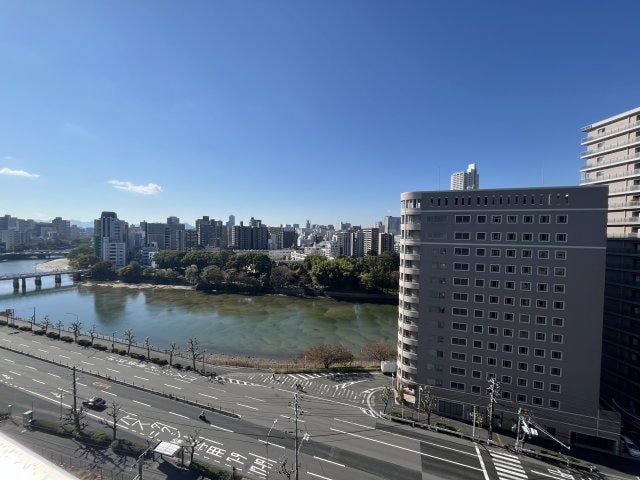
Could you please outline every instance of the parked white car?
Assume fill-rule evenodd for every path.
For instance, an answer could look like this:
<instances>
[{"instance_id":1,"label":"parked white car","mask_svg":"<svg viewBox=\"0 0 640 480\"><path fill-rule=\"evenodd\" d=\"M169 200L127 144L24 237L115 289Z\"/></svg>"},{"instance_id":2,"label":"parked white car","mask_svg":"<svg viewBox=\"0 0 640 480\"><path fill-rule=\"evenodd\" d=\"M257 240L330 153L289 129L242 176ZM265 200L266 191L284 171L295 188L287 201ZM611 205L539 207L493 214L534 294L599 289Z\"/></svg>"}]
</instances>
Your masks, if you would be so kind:
<instances>
[{"instance_id":1,"label":"parked white car","mask_svg":"<svg viewBox=\"0 0 640 480\"><path fill-rule=\"evenodd\" d=\"M640 450L636 444L630 438L625 436L621 436L621 439L624 452L625 450L631 457L635 458L640 459Z\"/></svg>"}]
</instances>

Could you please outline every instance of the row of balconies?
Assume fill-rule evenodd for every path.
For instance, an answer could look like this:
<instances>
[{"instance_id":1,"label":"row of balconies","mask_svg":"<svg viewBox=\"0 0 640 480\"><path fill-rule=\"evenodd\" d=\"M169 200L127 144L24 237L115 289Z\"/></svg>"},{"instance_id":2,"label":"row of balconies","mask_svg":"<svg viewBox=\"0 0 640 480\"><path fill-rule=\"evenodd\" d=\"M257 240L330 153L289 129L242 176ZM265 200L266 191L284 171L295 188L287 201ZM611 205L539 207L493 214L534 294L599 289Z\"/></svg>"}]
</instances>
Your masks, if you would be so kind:
<instances>
[{"instance_id":1,"label":"row of balconies","mask_svg":"<svg viewBox=\"0 0 640 480\"><path fill-rule=\"evenodd\" d=\"M640 176L640 169L634 169L629 171L623 172L619 172L614 174L604 175L593 177L589 177L585 176L580 182L581 185L606 182L614 180L622 180L626 178L631 178L635 177Z\"/></svg>"},{"instance_id":2,"label":"row of balconies","mask_svg":"<svg viewBox=\"0 0 640 480\"><path fill-rule=\"evenodd\" d=\"M597 129L595 134L584 137L581 141L581 145L586 145L598 140L603 139L608 137L622 132L628 130L632 130L640 127L640 121L637 121L630 124L620 126L616 128L607 130L605 126L605 131L597 134Z\"/></svg>"},{"instance_id":3,"label":"row of balconies","mask_svg":"<svg viewBox=\"0 0 640 480\"><path fill-rule=\"evenodd\" d=\"M600 149L588 149L581 153L581 158L587 158L591 157L595 155L599 155L603 154L623 148L629 147L635 144L640 144L640 137L633 137L633 138L612 144L604 146Z\"/></svg>"},{"instance_id":4,"label":"row of balconies","mask_svg":"<svg viewBox=\"0 0 640 480\"><path fill-rule=\"evenodd\" d=\"M586 172L617 164L629 163L640 159L640 153L635 153L633 154L620 157L616 157L611 159L603 160L594 164L586 163L579 171Z\"/></svg>"}]
</instances>

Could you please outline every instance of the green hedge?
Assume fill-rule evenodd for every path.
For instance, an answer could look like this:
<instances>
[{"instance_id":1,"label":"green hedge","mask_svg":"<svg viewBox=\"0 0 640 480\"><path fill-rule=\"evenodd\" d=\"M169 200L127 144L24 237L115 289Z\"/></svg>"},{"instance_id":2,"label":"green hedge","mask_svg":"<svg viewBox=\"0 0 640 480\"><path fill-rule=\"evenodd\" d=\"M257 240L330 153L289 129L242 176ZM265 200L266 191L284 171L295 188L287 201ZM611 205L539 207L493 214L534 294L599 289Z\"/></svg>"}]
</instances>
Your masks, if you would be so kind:
<instances>
[{"instance_id":1,"label":"green hedge","mask_svg":"<svg viewBox=\"0 0 640 480\"><path fill-rule=\"evenodd\" d=\"M112 441L112 436L108 434L100 432L86 430L81 432L76 435L76 439L88 445L98 448L108 448Z\"/></svg>"},{"instance_id":2,"label":"green hedge","mask_svg":"<svg viewBox=\"0 0 640 480\"><path fill-rule=\"evenodd\" d=\"M436 425L436 427L443 429L449 430L457 432L458 430L453 426L449 424L442 422L437 422Z\"/></svg>"},{"instance_id":3,"label":"green hedge","mask_svg":"<svg viewBox=\"0 0 640 480\"><path fill-rule=\"evenodd\" d=\"M110 447L115 453L136 457L138 457L147 450L147 447L143 445L135 443L125 439L117 439L111 442Z\"/></svg>"},{"instance_id":4,"label":"green hedge","mask_svg":"<svg viewBox=\"0 0 640 480\"><path fill-rule=\"evenodd\" d=\"M168 365L168 361L166 359L162 359L155 357L154 357L150 359L152 363L162 366Z\"/></svg>"},{"instance_id":5,"label":"green hedge","mask_svg":"<svg viewBox=\"0 0 640 480\"><path fill-rule=\"evenodd\" d=\"M109 348L106 346L101 344L95 343L93 345L94 350L95 349L101 351L105 351Z\"/></svg>"},{"instance_id":6,"label":"green hedge","mask_svg":"<svg viewBox=\"0 0 640 480\"><path fill-rule=\"evenodd\" d=\"M189 469L201 477L214 480L233 480L232 473L210 465L195 459L189 464ZM239 480L243 477L238 473L236 471L235 479Z\"/></svg>"},{"instance_id":7,"label":"green hedge","mask_svg":"<svg viewBox=\"0 0 640 480\"><path fill-rule=\"evenodd\" d=\"M74 427L71 425L62 424L61 422L57 421L51 421L43 419L36 419L34 418L31 423L32 428L39 430L44 431L51 434L63 436L72 436L73 434Z\"/></svg>"},{"instance_id":8,"label":"green hedge","mask_svg":"<svg viewBox=\"0 0 640 480\"><path fill-rule=\"evenodd\" d=\"M68 343L71 343L75 340L72 337L68 336L63 336L59 338L61 340Z\"/></svg>"},{"instance_id":9,"label":"green hedge","mask_svg":"<svg viewBox=\"0 0 640 480\"><path fill-rule=\"evenodd\" d=\"M34 330L32 333L36 335L41 336L45 334L45 331L43 330Z\"/></svg>"},{"instance_id":10,"label":"green hedge","mask_svg":"<svg viewBox=\"0 0 640 480\"><path fill-rule=\"evenodd\" d=\"M0 326L4 326L8 325L8 322L3 320L0 320Z\"/></svg>"},{"instance_id":11,"label":"green hedge","mask_svg":"<svg viewBox=\"0 0 640 480\"><path fill-rule=\"evenodd\" d=\"M144 354L140 354L133 352L132 351L129 355L131 358L140 360L144 361L146 358Z\"/></svg>"},{"instance_id":12,"label":"green hedge","mask_svg":"<svg viewBox=\"0 0 640 480\"><path fill-rule=\"evenodd\" d=\"M59 339L60 337L59 333L52 331L51 331L47 333L46 336L53 339Z\"/></svg>"},{"instance_id":13,"label":"green hedge","mask_svg":"<svg viewBox=\"0 0 640 480\"><path fill-rule=\"evenodd\" d=\"M91 345L91 341L86 339L79 339L77 343L79 345L85 347L90 347Z\"/></svg>"},{"instance_id":14,"label":"green hedge","mask_svg":"<svg viewBox=\"0 0 640 480\"><path fill-rule=\"evenodd\" d=\"M21 331L31 331L32 329L32 327L30 326L21 326L17 328Z\"/></svg>"}]
</instances>

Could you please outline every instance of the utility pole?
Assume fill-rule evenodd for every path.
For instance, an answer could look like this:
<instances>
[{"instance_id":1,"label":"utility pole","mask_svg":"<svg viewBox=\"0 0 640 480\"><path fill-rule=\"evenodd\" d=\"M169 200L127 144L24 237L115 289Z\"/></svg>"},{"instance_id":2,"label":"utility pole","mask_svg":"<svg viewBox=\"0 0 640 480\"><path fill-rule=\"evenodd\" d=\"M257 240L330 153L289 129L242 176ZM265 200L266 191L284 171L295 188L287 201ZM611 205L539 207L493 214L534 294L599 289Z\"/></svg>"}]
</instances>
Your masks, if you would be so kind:
<instances>
[{"instance_id":1,"label":"utility pole","mask_svg":"<svg viewBox=\"0 0 640 480\"><path fill-rule=\"evenodd\" d=\"M77 402L76 379L76 369L75 364L72 369L73 375L73 417L75 428L79 430L80 425L79 424L79 418L77 408Z\"/></svg>"},{"instance_id":2,"label":"utility pole","mask_svg":"<svg viewBox=\"0 0 640 480\"><path fill-rule=\"evenodd\" d=\"M489 380L488 392L490 396L489 412L488 427L488 439L491 440L492 438L493 429L494 409L494 405L499 394L500 385L499 384L495 377L491 377Z\"/></svg>"},{"instance_id":3,"label":"utility pole","mask_svg":"<svg viewBox=\"0 0 640 480\"><path fill-rule=\"evenodd\" d=\"M299 480L299 465L298 442L298 419L300 412L298 400L299 400L297 391L294 395L294 409L295 431L295 441L294 445L295 449L295 480Z\"/></svg>"}]
</instances>

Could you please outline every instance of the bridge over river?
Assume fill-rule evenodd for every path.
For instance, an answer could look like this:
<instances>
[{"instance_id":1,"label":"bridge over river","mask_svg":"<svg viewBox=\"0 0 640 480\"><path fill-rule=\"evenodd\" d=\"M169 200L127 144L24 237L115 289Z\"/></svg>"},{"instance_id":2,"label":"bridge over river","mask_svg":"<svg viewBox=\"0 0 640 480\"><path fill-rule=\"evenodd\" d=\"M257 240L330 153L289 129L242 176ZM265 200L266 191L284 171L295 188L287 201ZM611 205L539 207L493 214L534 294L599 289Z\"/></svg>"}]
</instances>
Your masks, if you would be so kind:
<instances>
[{"instance_id":1,"label":"bridge over river","mask_svg":"<svg viewBox=\"0 0 640 480\"><path fill-rule=\"evenodd\" d=\"M27 279L33 278L36 290L40 289L42 285L42 277L50 276L54 276L55 278L54 282L56 287L61 286L61 281L62 275L72 275L75 280L80 280L82 275L91 272L87 269L75 269L73 270L67 269L65 270L56 270L26 273L4 274L0 276L0 281L8 280L12 280L14 292L18 292L21 288L24 293L26 291Z\"/></svg>"}]
</instances>

